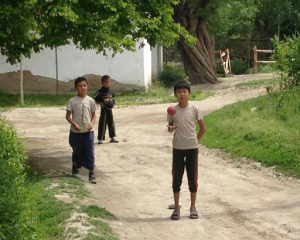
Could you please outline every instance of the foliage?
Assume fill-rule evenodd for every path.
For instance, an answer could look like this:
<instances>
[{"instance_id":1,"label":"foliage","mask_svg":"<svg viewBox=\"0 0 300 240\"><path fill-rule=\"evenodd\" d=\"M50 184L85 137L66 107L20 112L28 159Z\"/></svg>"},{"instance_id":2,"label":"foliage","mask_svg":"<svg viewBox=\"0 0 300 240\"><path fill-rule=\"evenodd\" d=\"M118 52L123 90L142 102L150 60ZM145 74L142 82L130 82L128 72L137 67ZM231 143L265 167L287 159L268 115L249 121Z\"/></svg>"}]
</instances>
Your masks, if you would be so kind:
<instances>
[{"instance_id":1,"label":"foliage","mask_svg":"<svg viewBox=\"0 0 300 240\"><path fill-rule=\"evenodd\" d=\"M277 62L273 65L282 78L282 82L281 87L283 89L292 88L300 85L300 35L296 36L288 37L284 40L280 41L277 36L273 41L275 46L275 53L272 58Z\"/></svg>"},{"instance_id":2,"label":"foliage","mask_svg":"<svg viewBox=\"0 0 300 240\"><path fill-rule=\"evenodd\" d=\"M255 0L245 0L247 1L239 0L228 1L222 0L214 0L216 1L211 1L210 5L200 14L207 19L210 32L214 35L216 42L221 46L225 47L231 40L243 38L244 39L248 39L251 37L254 25L254 21L256 14L258 10L257 5L254 4Z\"/></svg>"},{"instance_id":3,"label":"foliage","mask_svg":"<svg viewBox=\"0 0 300 240\"><path fill-rule=\"evenodd\" d=\"M21 0L13 1L5 0L0 2L0 50L1 54L7 56L7 60L12 63L19 61L22 55L26 57L30 56L32 50L36 51L38 50L37 31L37 23L34 17L35 7L37 4L37 0Z\"/></svg>"},{"instance_id":4,"label":"foliage","mask_svg":"<svg viewBox=\"0 0 300 240\"><path fill-rule=\"evenodd\" d=\"M17 136L15 129L0 115L0 173L0 220L0 239L18 240L21 239L35 239L35 228L34 230L35 222L34 216L32 213L30 204L31 196L27 190L25 180L26 180L25 163L27 159L27 155L22 146Z\"/></svg>"},{"instance_id":5,"label":"foliage","mask_svg":"<svg viewBox=\"0 0 300 240\"><path fill-rule=\"evenodd\" d=\"M248 63L242 59L234 58L231 61L231 67L232 73L237 75L242 74L248 73L249 67L248 68Z\"/></svg>"},{"instance_id":6,"label":"foliage","mask_svg":"<svg viewBox=\"0 0 300 240\"><path fill-rule=\"evenodd\" d=\"M188 78L184 70L183 66L179 65L171 64L165 64L164 67L160 77L160 80L165 86L170 87L168 86L173 86L176 81L180 80L187 81Z\"/></svg>"},{"instance_id":7,"label":"foliage","mask_svg":"<svg viewBox=\"0 0 300 240\"><path fill-rule=\"evenodd\" d=\"M259 64L257 67L257 73L270 73L274 72L274 64L272 63L268 63L270 64ZM249 74L253 74L254 72L254 68L250 68L249 70Z\"/></svg>"},{"instance_id":8,"label":"foliage","mask_svg":"<svg viewBox=\"0 0 300 240\"><path fill-rule=\"evenodd\" d=\"M122 51L125 49L131 50L135 49L136 44L141 38L145 38L151 46L158 44L169 46L180 36L184 37L188 41L192 41L192 39L184 28L174 22L172 17L174 4L179 2L176 0L158 1L148 0L144 1L128 0L113 1L109 0L76 0L68 1L26 0L10 1L6 0L0 2L0 43L1 53L7 56L8 62L13 63L20 61L21 56L29 57L32 51L37 52L45 47L53 47L67 44L72 42L80 48L87 49L95 49L104 54L108 48L114 52Z\"/></svg>"},{"instance_id":9,"label":"foliage","mask_svg":"<svg viewBox=\"0 0 300 240\"><path fill-rule=\"evenodd\" d=\"M258 7L259 11L255 20L263 22L267 29L270 35L272 36L276 35L281 36L294 34L299 31L300 21L300 2L297 0L287 0L283 1L279 0L256 0L256 4Z\"/></svg>"},{"instance_id":10,"label":"foliage","mask_svg":"<svg viewBox=\"0 0 300 240\"><path fill-rule=\"evenodd\" d=\"M237 156L247 157L258 161L267 166L276 166L277 169L288 174L300 177L300 138L299 134L300 130L300 100L299 96L300 92L300 87L284 92L273 92L267 95L228 106L205 117L206 126L207 130L202 142L209 147L217 148L221 148Z\"/></svg>"}]
</instances>

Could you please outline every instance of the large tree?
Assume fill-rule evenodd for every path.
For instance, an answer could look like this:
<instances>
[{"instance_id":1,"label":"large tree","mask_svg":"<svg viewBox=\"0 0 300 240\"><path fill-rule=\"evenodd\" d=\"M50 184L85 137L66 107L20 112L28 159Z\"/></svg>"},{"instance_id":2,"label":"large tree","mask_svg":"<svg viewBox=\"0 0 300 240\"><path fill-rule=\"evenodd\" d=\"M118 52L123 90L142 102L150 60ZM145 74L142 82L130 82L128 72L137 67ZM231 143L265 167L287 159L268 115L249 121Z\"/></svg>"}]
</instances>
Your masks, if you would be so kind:
<instances>
[{"instance_id":1,"label":"large tree","mask_svg":"<svg viewBox=\"0 0 300 240\"><path fill-rule=\"evenodd\" d=\"M187 29L189 33L197 39L196 45L188 45L182 37L178 42L177 47L181 54L185 69L192 83L215 83L217 80L215 73L214 50L214 44L211 36L214 36L214 40L225 48L227 43L237 38L250 39L253 30L257 7L254 0L234 0L230 1L224 0L181 0L180 4L175 6L175 21L179 23Z\"/></svg>"},{"instance_id":2,"label":"large tree","mask_svg":"<svg viewBox=\"0 0 300 240\"><path fill-rule=\"evenodd\" d=\"M185 70L190 79L191 83L217 83L217 78L215 72L214 51L213 46L213 42L210 35L208 31L207 21L204 17L200 15L201 10L204 10L208 5L209 1L205 0L182 0L179 4L175 6L174 17L175 21L181 24L196 40L196 44L191 45L187 44L185 39L181 37L177 43L178 50L180 51Z\"/></svg>"},{"instance_id":3,"label":"large tree","mask_svg":"<svg viewBox=\"0 0 300 240\"><path fill-rule=\"evenodd\" d=\"M157 44L168 46L174 42L181 36L190 41L191 39L186 30L173 20L173 6L179 1L171 0L86 0L2 0L0 4L0 49L2 54L7 56L8 61L12 63L19 62L22 56L29 57L32 52L37 52L44 47L54 47L74 42L79 48L88 49L95 49L100 52L104 52L109 49L115 52L122 51L125 49L134 50L137 39L144 38L153 46Z\"/></svg>"}]
</instances>

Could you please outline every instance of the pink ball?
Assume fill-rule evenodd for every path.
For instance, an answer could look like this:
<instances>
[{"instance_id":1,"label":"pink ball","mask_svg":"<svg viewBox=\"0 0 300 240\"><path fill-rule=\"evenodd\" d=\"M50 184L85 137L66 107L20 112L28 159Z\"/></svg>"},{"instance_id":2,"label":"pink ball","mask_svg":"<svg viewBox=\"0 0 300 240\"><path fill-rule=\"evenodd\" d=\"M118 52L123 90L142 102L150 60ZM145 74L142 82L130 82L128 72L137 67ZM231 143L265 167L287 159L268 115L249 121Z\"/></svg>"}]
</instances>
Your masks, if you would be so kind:
<instances>
[{"instance_id":1,"label":"pink ball","mask_svg":"<svg viewBox=\"0 0 300 240\"><path fill-rule=\"evenodd\" d=\"M173 106L169 106L167 109L168 114L173 115L177 114L176 113L176 108Z\"/></svg>"}]
</instances>

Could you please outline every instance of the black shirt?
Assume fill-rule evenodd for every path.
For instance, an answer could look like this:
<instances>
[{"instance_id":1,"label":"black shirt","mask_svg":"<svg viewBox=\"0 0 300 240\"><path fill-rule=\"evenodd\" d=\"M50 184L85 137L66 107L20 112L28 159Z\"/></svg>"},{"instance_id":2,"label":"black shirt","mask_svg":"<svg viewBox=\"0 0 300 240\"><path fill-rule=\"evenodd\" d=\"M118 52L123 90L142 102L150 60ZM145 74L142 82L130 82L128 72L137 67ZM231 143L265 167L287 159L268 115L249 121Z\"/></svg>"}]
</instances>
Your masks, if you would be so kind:
<instances>
[{"instance_id":1,"label":"black shirt","mask_svg":"<svg viewBox=\"0 0 300 240\"><path fill-rule=\"evenodd\" d=\"M113 107L115 104L114 96L115 96L114 92L109 88L102 87L95 93L94 98L94 100L102 107L109 109L113 108Z\"/></svg>"}]
</instances>

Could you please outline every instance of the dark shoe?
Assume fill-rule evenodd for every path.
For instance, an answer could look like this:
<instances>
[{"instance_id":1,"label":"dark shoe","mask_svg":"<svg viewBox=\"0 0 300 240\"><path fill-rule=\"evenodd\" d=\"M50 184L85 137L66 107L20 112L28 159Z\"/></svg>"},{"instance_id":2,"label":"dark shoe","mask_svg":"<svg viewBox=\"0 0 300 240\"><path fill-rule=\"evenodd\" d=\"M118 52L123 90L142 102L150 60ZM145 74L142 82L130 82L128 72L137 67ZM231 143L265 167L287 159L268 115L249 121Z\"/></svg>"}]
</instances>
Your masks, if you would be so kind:
<instances>
[{"instance_id":1,"label":"dark shoe","mask_svg":"<svg viewBox=\"0 0 300 240\"><path fill-rule=\"evenodd\" d=\"M72 174L73 176L77 176L79 173L79 171L77 167L73 165L72 168Z\"/></svg>"},{"instance_id":2,"label":"dark shoe","mask_svg":"<svg viewBox=\"0 0 300 240\"><path fill-rule=\"evenodd\" d=\"M95 173L90 171L89 174L89 182L93 184L96 184L97 183L96 178L94 174Z\"/></svg>"},{"instance_id":3,"label":"dark shoe","mask_svg":"<svg viewBox=\"0 0 300 240\"><path fill-rule=\"evenodd\" d=\"M114 138L111 138L110 143L118 143L119 141Z\"/></svg>"}]
</instances>

